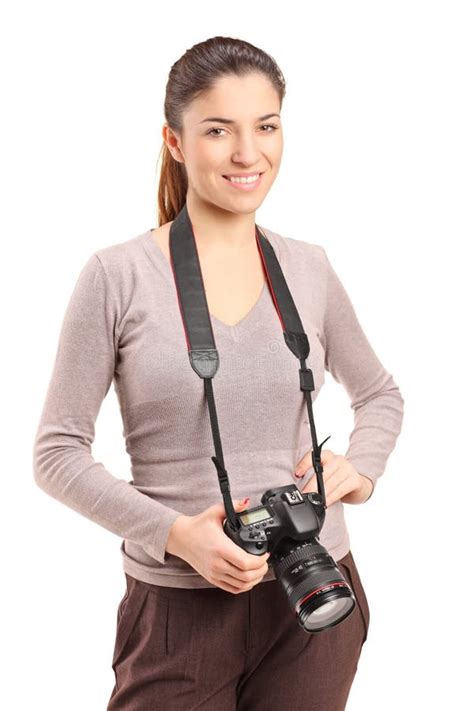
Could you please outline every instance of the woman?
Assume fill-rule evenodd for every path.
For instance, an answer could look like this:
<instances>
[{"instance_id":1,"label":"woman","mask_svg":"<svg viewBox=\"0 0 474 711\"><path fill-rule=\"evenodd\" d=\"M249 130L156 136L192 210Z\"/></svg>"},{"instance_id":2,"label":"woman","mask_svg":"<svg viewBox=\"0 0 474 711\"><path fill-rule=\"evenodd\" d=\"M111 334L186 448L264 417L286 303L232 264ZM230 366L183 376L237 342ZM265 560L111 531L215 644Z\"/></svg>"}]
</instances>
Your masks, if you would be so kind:
<instances>
[{"instance_id":1,"label":"woman","mask_svg":"<svg viewBox=\"0 0 474 711\"><path fill-rule=\"evenodd\" d=\"M347 389L356 420L346 456L322 449L327 504L326 519L320 539L354 591L357 605L350 617L318 634L308 634L299 626L266 556L250 555L223 533L224 508L212 459L213 442L202 382L190 366L169 253L169 225L186 203L194 233L220 364L213 384L227 468L237 511L258 505L266 488L296 483L302 492L317 490L311 459L311 439L297 373L297 362L285 344L256 243L255 214L276 178L283 150L281 110L286 85L279 69L270 55L244 41L216 36L191 48L173 65L166 88L163 162L159 190L159 227L95 252L83 267L65 315L55 365L35 443L35 479L46 492L119 536L127 589L118 607L117 630L112 665L117 680L107 710L191 709L257 711L268 708L337 711L344 709L369 626L369 607L350 547L342 504L361 504L369 498L401 430L404 403L396 384L375 355L323 247L261 228L278 258L311 345L307 365L314 372L314 400L323 383L325 368ZM95 419L113 380L119 400L133 475L131 483L117 478L91 457Z\"/></svg>"}]
</instances>

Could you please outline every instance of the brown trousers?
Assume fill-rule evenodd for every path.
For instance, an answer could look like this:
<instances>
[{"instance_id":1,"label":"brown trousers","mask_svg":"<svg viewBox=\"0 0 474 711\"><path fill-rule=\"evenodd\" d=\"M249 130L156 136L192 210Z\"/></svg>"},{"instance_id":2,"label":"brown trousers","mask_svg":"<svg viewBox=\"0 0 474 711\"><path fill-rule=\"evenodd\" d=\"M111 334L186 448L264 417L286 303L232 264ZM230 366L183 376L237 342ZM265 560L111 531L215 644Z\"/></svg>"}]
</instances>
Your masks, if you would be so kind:
<instances>
[{"instance_id":1,"label":"brown trousers","mask_svg":"<svg viewBox=\"0 0 474 711\"><path fill-rule=\"evenodd\" d=\"M336 563L355 594L357 602L351 615L335 626L316 634L309 634L300 627L291 609L285 592L277 580L258 584L246 593L232 594L217 587L188 589L152 585L126 575L127 589L118 607L116 636L112 665L116 680L106 711L288 711L291 707L303 711L344 711L369 625L369 606L351 551Z\"/></svg>"}]
</instances>

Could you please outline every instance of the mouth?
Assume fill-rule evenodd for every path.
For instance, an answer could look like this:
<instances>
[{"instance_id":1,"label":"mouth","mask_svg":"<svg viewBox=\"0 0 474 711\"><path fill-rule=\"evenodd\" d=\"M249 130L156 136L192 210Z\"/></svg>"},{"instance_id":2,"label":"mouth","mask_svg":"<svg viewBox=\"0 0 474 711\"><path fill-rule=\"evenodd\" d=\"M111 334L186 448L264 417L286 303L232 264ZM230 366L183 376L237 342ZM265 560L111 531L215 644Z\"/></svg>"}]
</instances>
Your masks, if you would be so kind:
<instances>
[{"instance_id":1,"label":"mouth","mask_svg":"<svg viewBox=\"0 0 474 711\"><path fill-rule=\"evenodd\" d=\"M249 174L247 176L235 176L235 179L231 180L232 174L222 176L226 181L230 185L235 188L247 191L252 190L256 188L261 184L262 180L262 176L265 171L261 172Z\"/></svg>"}]
</instances>

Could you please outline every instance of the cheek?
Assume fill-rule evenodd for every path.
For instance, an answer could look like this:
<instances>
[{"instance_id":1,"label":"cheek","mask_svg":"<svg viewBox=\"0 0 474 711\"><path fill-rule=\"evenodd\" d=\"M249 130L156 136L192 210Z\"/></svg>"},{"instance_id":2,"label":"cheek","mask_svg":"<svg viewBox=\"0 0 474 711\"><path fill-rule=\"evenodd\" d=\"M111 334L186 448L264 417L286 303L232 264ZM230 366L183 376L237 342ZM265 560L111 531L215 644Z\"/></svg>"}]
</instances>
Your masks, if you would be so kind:
<instances>
[{"instance_id":1,"label":"cheek","mask_svg":"<svg viewBox=\"0 0 474 711\"><path fill-rule=\"evenodd\" d=\"M192 154L191 159L195 166L198 173L203 176L211 174L218 175L223 171L223 166L228 165L229 161L228 153L222 144L217 146L217 140L214 144L212 141L203 141L196 146L196 150Z\"/></svg>"},{"instance_id":2,"label":"cheek","mask_svg":"<svg viewBox=\"0 0 474 711\"><path fill-rule=\"evenodd\" d=\"M194 184L209 180L209 175L217 170L218 161L218 157L214 148L204 141L198 141L191 146L189 144L185 153L185 166L189 178Z\"/></svg>"},{"instance_id":3,"label":"cheek","mask_svg":"<svg viewBox=\"0 0 474 711\"><path fill-rule=\"evenodd\" d=\"M273 167L276 172L279 168L281 163L282 157L282 147L277 146L272 152L272 154L270 158Z\"/></svg>"},{"instance_id":4,"label":"cheek","mask_svg":"<svg viewBox=\"0 0 474 711\"><path fill-rule=\"evenodd\" d=\"M284 143L283 138L283 134L281 130L280 130L274 134L272 142L268 144L268 152L272 157L275 162L278 163L281 161Z\"/></svg>"},{"instance_id":5,"label":"cheek","mask_svg":"<svg viewBox=\"0 0 474 711\"><path fill-rule=\"evenodd\" d=\"M281 152L275 149L265 154L270 166L270 176L269 174L270 181L269 185L272 185L278 175L282 159L282 155Z\"/></svg>"}]
</instances>

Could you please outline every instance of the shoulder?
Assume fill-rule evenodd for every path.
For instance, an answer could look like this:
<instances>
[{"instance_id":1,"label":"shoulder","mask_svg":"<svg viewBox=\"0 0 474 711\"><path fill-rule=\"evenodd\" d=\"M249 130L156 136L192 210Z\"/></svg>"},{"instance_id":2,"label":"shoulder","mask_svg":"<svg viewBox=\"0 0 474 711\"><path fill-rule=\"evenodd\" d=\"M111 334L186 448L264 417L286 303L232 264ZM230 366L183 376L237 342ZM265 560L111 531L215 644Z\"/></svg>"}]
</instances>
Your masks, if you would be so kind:
<instances>
[{"instance_id":1,"label":"shoulder","mask_svg":"<svg viewBox=\"0 0 474 711\"><path fill-rule=\"evenodd\" d=\"M85 265L84 270L90 270L99 275L109 289L118 294L127 293L137 280L140 273L143 269L143 263L147 261L146 253L142 246L151 230L146 230L130 238L112 243L98 248L90 255Z\"/></svg>"},{"instance_id":2,"label":"shoulder","mask_svg":"<svg viewBox=\"0 0 474 711\"><path fill-rule=\"evenodd\" d=\"M148 266L147 255L142 245L151 231L147 230L130 238L97 248L85 261L80 272L76 288L80 288L84 291L91 290L91 296L101 294L120 311L124 310L132 297L138 285L142 284L146 275L144 266Z\"/></svg>"},{"instance_id":3,"label":"shoulder","mask_svg":"<svg viewBox=\"0 0 474 711\"><path fill-rule=\"evenodd\" d=\"M142 243L149 231L149 229L130 238L104 246L99 248L91 255L91 259L95 257L100 263L106 273L112 274L123 269L128 265L132 264L142 256Z\"/></svg>"},{"instance_id":4,"label":"shoulder","mask_svg":"<svg viewBox=\"0 0 474 711\"><path fill-rule=\"evenodd\" d=\"M282 259L285 264L299 266L303 266L308 263L312 268L319 266L326 269L327 263L327 256L325 248L320 244L292 236L285 236L264 226L260 226L263 232L273 246L278 257Z\"/></svg>"}]
</instances>

